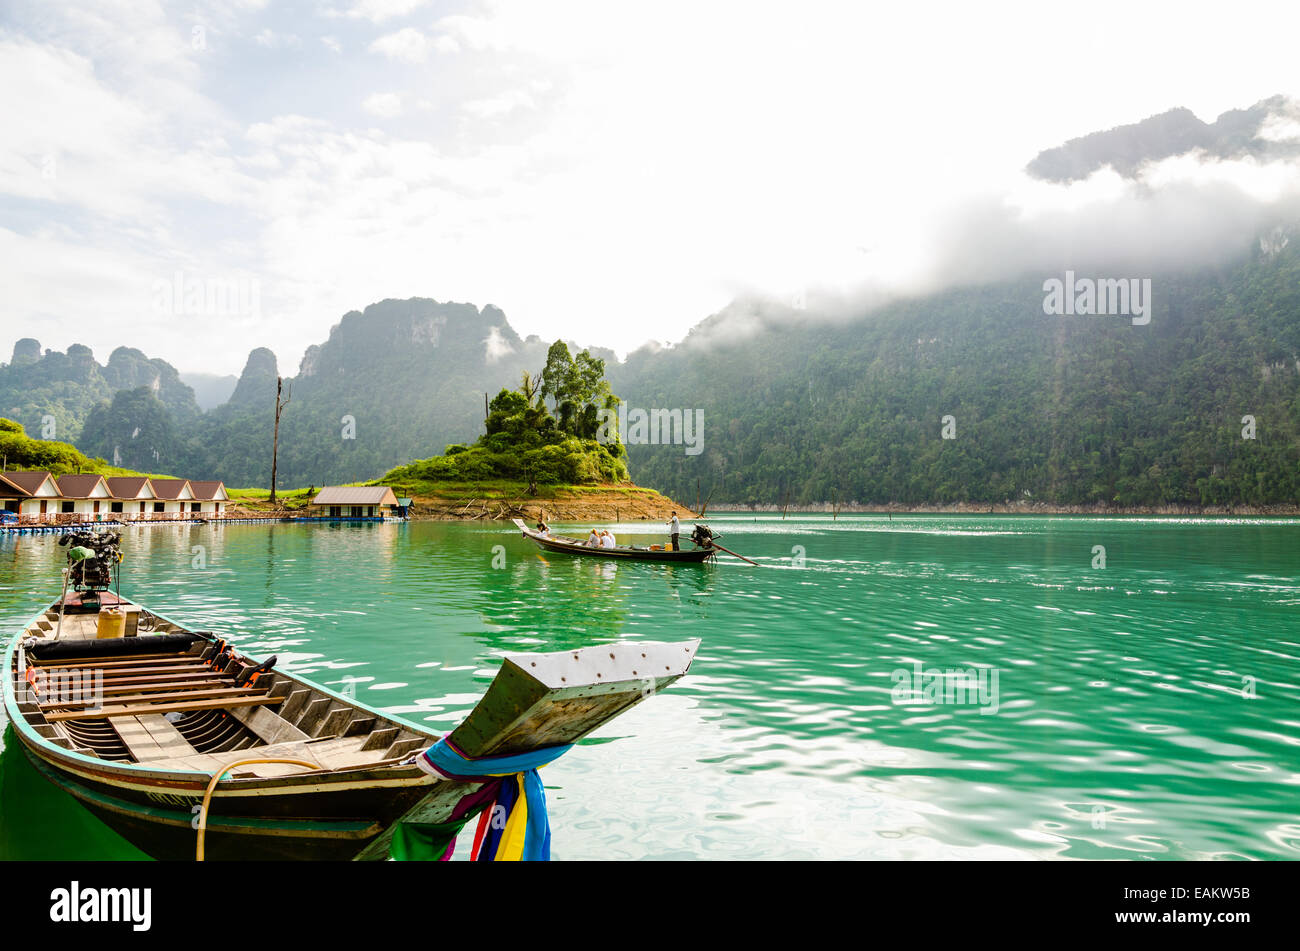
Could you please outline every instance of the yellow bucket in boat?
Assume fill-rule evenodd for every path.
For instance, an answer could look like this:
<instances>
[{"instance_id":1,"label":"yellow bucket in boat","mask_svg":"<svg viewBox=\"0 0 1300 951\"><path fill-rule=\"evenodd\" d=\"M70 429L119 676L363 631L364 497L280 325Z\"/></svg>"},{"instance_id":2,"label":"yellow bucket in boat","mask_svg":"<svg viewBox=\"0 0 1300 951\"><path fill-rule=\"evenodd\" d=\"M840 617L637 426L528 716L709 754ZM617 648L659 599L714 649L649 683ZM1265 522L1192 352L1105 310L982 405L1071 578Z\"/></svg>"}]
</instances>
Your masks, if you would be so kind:
<instances>
[{"instance_id":1,"label":"yellow bucket in boat","mask_svg":"<svg viewBox=\"0 0 1300 951\"><path fill-rule=\"evenodd\" d=\"M125 630L125 613L119 608L105 608L99 612L97 622L97 639L123 637Z\"/></svg>"}]
</instances>

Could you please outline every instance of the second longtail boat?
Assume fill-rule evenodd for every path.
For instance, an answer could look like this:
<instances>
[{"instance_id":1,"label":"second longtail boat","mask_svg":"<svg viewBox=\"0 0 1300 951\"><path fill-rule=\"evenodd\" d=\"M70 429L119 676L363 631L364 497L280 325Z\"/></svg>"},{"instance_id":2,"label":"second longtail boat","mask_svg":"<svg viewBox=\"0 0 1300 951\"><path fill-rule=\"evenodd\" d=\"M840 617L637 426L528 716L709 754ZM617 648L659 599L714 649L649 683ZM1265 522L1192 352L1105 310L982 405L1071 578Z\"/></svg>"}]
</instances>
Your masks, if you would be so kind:
<instances>
[{"instance_id":1,"label":"second longtail boat","mask_svg":"<svg viewBox=\"0 0 1300 951\"><path fill-rule=\"evenodd\" d=\"M531 540L544 550L590 557L677 563L700 563L713 559L719 550L713 543L713 534L706 526L697 525L691 537L696 546L689 550L672 550L666 547L619 546L608 548L587 545L580 540L538 531L530 528L520 518L512 520L526 538Z\"/></svg>"}]
</instances>

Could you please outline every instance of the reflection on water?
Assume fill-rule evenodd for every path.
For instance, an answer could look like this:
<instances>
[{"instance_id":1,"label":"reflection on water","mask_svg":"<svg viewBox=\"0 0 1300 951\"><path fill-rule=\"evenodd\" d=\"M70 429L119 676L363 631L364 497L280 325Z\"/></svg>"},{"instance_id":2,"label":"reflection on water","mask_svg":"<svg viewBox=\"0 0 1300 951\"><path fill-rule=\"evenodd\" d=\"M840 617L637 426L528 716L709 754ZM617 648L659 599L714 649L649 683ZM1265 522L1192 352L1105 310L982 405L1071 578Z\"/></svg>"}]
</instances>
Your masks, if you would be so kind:
<instances>
[{"instance_id":1,"label":"reflection on water","mask_svg":"<svg viewBox=\"0 0 1300 951\"><path fill-rule=\"evenodd\" d=\"M503 653L568 648L618 639L704 638L691 675L619 719L547 770L558 858L723 857L1043 857L1106 858L1298 857L1300 848L1295 790L1300 768L1300 641L1293 615L1300 598L1298 520L882 516L712 519L730 547L763 564L665 565L585 559L540 552L508 525L442 523L138 528L125 534L127 593L182 621L231 634L241 646L338 688L354 680L358 698L438 729L452 728L480 695ZM0 856L118 855L114 837L62 795L44 794L9 734L0 768ZM0 617L10 631L56 595L58 552L52 537L0 538ZM968 704L900 705L891 696L896 670L996 669L997 713ZM37 797L45 811L24 830L13 821ZM619 539L656 526L616 525ZM1106 568L1092 568L1097 545L1106 548Z\"/></svg>"}]
</instances>

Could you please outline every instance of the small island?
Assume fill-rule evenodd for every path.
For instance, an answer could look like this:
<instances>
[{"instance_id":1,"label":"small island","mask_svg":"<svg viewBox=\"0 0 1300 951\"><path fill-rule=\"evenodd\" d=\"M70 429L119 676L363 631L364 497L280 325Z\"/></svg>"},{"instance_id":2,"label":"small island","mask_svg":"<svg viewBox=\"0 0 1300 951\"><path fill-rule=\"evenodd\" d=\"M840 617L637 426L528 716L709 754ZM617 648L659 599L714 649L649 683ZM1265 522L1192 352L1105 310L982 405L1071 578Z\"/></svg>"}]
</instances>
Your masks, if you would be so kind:
<instances>
[{"instance_id":1,"label":"small island","mask_svg":"<svg viewBox=\"0 0 1300 951\"><path fill-rule=\"evenodd\" d=\"M441 454L396 467L375 480L355 484L391 486L397 495L412 498L411 518L418 520L539 519L563 521L660 520L692 510L655 491L632 483L617 418L618 399L611 391L605 375L605 362L584 350L574 355L564 341L556 341L549 349L545 366L537 375L525 371L516 389L503 388L486 406L485 432L473 445L449 444ZM253 516L270 510L267 490L232 490L243 511ZM315 487L278 494L277 511L292 513L307 506L316 495Z\"/></svg>"}]
</instances>

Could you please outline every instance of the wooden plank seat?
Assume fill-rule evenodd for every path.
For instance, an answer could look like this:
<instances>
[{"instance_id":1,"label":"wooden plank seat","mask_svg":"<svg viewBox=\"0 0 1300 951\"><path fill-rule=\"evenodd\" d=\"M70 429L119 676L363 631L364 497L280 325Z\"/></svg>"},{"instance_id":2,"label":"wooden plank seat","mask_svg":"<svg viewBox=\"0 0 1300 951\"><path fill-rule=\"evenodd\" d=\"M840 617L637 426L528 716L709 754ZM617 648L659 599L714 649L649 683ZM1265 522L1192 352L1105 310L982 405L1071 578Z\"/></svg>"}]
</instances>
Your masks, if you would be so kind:
<instances>
[{"instance_id":1,"label":"wooden plank seat","mask_svg":"<svg viewBox=\"0 0 1300 951\"><path fill-rule=\"evenodd\" d=\"M156 655L133 655L130 659L108 660L104 661L89 659L83 661L75 658L54 660L43 662L35 658L29 659L29 666L45 669L63 668L70 669L85 669L127 667L146 665L193 664L201 659L197 654L158 654Z\"/></svg>"},{"instance_id":2,"label":"wooden plank seat","mask_svg":"<svg viewBox=\"0 0 1300 951\"><path fill-rule=\"evenodd\" d=\"M210 666L197 660L192 660L182 663L168 664L149 662L132 666L108 668L81 666L52 665L38 669L52 674L56 672L76 673L87 672L92 675L101 674L105 677L122 676L138 673L163 673L196 670L212 669Z\"/></svg>"},{"instance_id":3,"label":"wooden plank seat","mask_svg":"<svg viewBox=\"0 0 1300 951\"><path fill-rule=\"evenodd\" d=\"M139 683L111 684L100 687L97 692L105 696L139 693L150 693L189 690L194 691L221 688L233 687L233 680L229 678L213 678L197 680L171 681L156 683ZM82 691L88 693L96 693L94 684Z\"/></svg>"},{"instance_id":4,"label":"wooden plank seat","mask_svg":"<svg viewBox=\"0 0 1300 951\"><path fill-rule=\"evenodd\" d=\"M247 758L295 758L319 763L324 771L369 766L390 759L383 750L362 750L363 737L349 737L287 742L243 749L236 753L210 754L197 753L163 759L148 764L154 768L171 770L187 770L212 773L225 768L226 764ZM230 777L295 775L306 772L303 768L276 764L252 764L238 767Z\"/></svg>"},{"instance_id":5,"label":"wooden plank seat","mask_svg":"<svg viewBox=\"0 0 1300 951\"><path fill-rule=\"evenodd\" d=\"M180 756L193 755L198 753L180 731L160 714L148 714L120 718L112 722L112 726L137 762L146 762Z\"/></svg>"},{"instance_id":6,"label":"wooden plank seat","mask_svg":"<svg viewBox=\"0 0 1300 951\"><path fill-rule=\"evenodd\" d=\"M201 673L205 671L219 673L206 664L194 663L189 664L145 666L106 669L100 668L55 667L36 668L43 675L49 677L83 678L98 677L108 680L125 678L135 676L150 676L174 673Z\"/></svg>"},{"instance_id":7,"label":"wooden plank seat","mask_svg":"<svg viewBox=\"0 0 1300 951\"><path fill-rule=\"evenodd\" d=\"M171 674L150 674L128 677L105 677L102 682L105 687L135 683L151 683L176 682L194 680L217 680L233 682L235 676L223 674L213 671L190 671Z\"/></svg>"},{"instance_id":8,"label":"wooden plank seat","mask_svg":"<svg viewBox=\"0 0 1300 951\"><path fill-rule=\"evenodd\" d=\"M94 694L83 699L70 699L61 698L40 704L43 709L53 709L97 707L106 702L116 705L129 705L137 703L154 703L173 700L186 700L210 697L235 697L258 696L264 693L256 688L230 686L193 690L156 693L135 693L113 696L111 700Z\"/></svg>"},{"instance_id":9,"label":"wooden plank seat","mask_svg":"<svg viewBox=\"0 0 1300 951\"><path fill-rule=\"evenodd\" d=\"M276 705L282 703L282 699L268 696L265 692L260 692L256 695L205 700L195 700L125 706L107 706L91 715L83 711L64 711L45 714L46 722L58 722L66 720L112 718L154 713L183 712L187 711L263 705Z\"/></svg>"}]
</instances>

